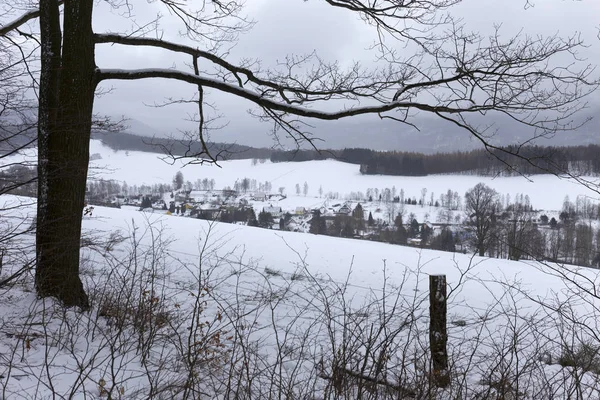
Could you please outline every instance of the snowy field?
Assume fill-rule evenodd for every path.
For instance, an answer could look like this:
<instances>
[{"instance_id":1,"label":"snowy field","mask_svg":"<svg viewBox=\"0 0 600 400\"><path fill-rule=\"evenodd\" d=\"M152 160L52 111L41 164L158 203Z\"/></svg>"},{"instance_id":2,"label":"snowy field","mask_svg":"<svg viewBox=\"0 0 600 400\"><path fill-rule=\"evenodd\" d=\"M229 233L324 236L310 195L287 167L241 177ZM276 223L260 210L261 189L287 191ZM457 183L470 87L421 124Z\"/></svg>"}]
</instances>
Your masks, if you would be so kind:
<instances>
[{"instance_id":1,"label":"snowy field","mask_svg":"<svg viewBox=\"0 0 600 400\"><path fill-rule=\"evenodd\" d=\"M0 399L73 398L156 399L187 398L280 398L356 398L359 391L364 398L565 399L599 399L600 299L597 270L528 261L518 262L326 236L271 230L140 211L125 206L121 209L96 207L92 216L84 216L81 274L92 304L91 312L64 311L50 300L36 300L30 271L7 290L0 288ZM169 183L180 169L186 180L215 179L217 189L246 177L287 189L288 198L279 203L285 208L321 205L318 188L341 195L373 188L403 188L406 196L419 198L423 187L436 197L450 189L461 195L482 180L502 194L528 194L535 209L559 210L566 194L573 200L579 195L594 197L592 192L569 181L550 176L495 178L464 176L392 177L359 175L358 166L330 160L295 163L253 163L249 160L222 162L221 167L169 165L153 153L115 152L92 140L90 153L102 156L92 163L92 179L113 179L133 185ZM428 354L429 316L429 275L445 274L448 282L448 346L452 384L446 389L432 388ZM0 229L23 228L32 224L36 205L29 199L2 195ZM28 234L8 246L0 279L18 269L32 253L33 236ZM378 381L365 386L355 375L339 380L338 372L357 371ZM309 183L309 196L294 196L296 184ZM406 212L433 212L427 207L410 206ZM24 207L10 207L24 201Z\"/></svg>"},{"instance_id":2,"label":"snowy field","mask_svg":"<svg viewBox=\"0 0 600 400\"><path fill-rule=\"evenodd\" d=\"M252 165L252 160L237 160L222 162L219 167L212 165L192 165L184 166L184 162L168 163L159 155L154 153L115 151L105 146L98 140L92 140L90 146L90 155L99 154L101 158L90 163L90 179L111 179L133 185L171 183L176 172L181 170L186 181L194 182L199 179L209 178L215 180L217 190L227 186L233 187L236 180L246 178L255 179L259 182L271 181L273 192L284 186L286 195L296 194L296 184L302 186L306 181L309 187L308 198L302 206L318 203L319 186L323 188L323 193L336 192L342 197L353 192L365 192L370 188L382 189L396 187L398 194L402 188L406 197L420 198L422 189L426 188L428 192L426 198L428 202L432 191L436 200L450 189L462 195L479 182L483 182L503 195L528 194L534 208L542 210L560 210L564 199L568 195L573 202L578 196L586 196L597 202L600 198L598 194L572 181L549 175L532 176L528 179L521 177L500 177L496 178L461 175L432 175L424 177L411 177L364 175L359 174L359 166L332 160L291 163L272 163L268 161ZM35 163L35 152L31 149L24 158ZM2 161L8 163L23 156L19 155ZM598 182L598 178L588 177L591 182Z\"/></svg>"},{"instance_id":3,"label":"snowy field","mask_svg":"<svg viewBox=\"0 0 600 400\"><path fill-rule=\"evenodd\" d=\"M26 276L12 289L2 294L0 353L0 384L4 398L47 398L52 389L62 398L103 398L110 391L112 398L185 398L180 390L187 372L184 358L197 343L196 333L212 338L204 355L223 351L222 358L200 366L196 374L208 374L217 381L192 382L206 391L212 390L227 398L226 376L235 375L237 384L265 399L277 391L268 382L291 386L299 399L309 382L316 394L327 390L327 381L314 372L317 364L325 376L337 366L336 348L353 352L353 357L379 354L384 343L390 367L386 379L417 391L427 365L428 275L446 274L449 288L448 301L449 350L455 385L438 393L440 399L460 392L465 399L496 392L493 385L484 383L504 373L528 390L521 398L568 398L569 385L573 385L573 369L557 366L564 344L593 339L600 318L595 290L599 283L595 270L492 259L371 242L247 227L124 209L96 207L92 217L85 217L82 274L93 304L91 313L63 312L51 302L35 300L31 276ZM141 308L147 296L161 313L153 314L156 337L138 327L133 318L128 326L115 311L118 297L129 290L138 296L131 302ZM597 398L596 374L578 372L577 383L585 398ZM240 357L254 368L251 382L231 359ZM15 221L32 217L34 206L11 211ZM192 316L199 312L206 321L194 326ZM217 350L210 349L217 331L220 340ZM569 317L585 321L585 326L567 322ZM343 361L345 368L357 368L354 360ZM373 362L366 359L366 373L371 375ZM171 325L156 322L166 314ZM15 202L17 198L5 195L2 202ZM558 313L552 309L560 304L564 312ZM404 375L395 375L400 365ZM349 395L332 398L354 398Z\"/></svg>"}]
</instances>

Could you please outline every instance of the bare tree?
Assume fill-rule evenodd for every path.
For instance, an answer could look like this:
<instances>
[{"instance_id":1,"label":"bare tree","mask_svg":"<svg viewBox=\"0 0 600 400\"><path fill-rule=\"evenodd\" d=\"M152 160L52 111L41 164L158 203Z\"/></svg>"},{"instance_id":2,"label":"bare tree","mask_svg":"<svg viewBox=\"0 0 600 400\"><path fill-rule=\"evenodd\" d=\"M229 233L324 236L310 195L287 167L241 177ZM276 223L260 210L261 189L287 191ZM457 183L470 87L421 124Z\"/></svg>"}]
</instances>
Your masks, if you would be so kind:
<instances>
[{"instance_id":1,"label":"bare tree","mask_svg":"<svg viewBox=\"0 0 600 400\"><path fill-rule=\"evenodd\" d=\"M4 291L29 272L35 264L31 250L32 242L29 236L35 227L31 220L27 215L28 208L33 202L29 199L36 196L36 164L28 157L13 157L18 153L34 145L36 137L35 133L34 102L28 97L27 93L31 86L31 78L36 71L33 66L28 70L28 65L35 62L38 47L27 48L23 47L23 36L11 38L0 37L0 216L0 287L0 291ZM9 218L10 214L19 215L21 219ZM2 196L8 194L18 195L27 197Z\"/></svg>"},{"instance_id":2,"label":"bare tree","mask_svg":"<svg viewBox=\"0 0 600 400\"><path fill-rule=\"evenodd\" d=\"M471 229L473 236L473 243L480 256L484 256L494 233L496 213L498 208L498 195L495 190L482 183L479 183L465 194L465 211L467 219L465 224Z\"/></svg>"},{"instance_id":3,"label":"bare tree","mask_svg":"<svg viewBox=\"0 0 600 400\"><path fill-rule=\"evenodd\" d=\"M58 297L64 304L87 307L88 301L79 277L79 245L95 91L100 82L111 80L169 79L188 83L198 90L193 102L198 106L198 139L203 145L202 156L217 161L208 150L205 139L213 121L205 112L208 105L205 90L210 89L250 101L257 107L256 116L274 121L274 134L284 133L299 143L314 142L305 119L335 120L357 115L371 114L412 125L412 110L428 113L466 129L488 149L495 147L487 140L488 129L470 123L469 115L492 113L505 115L536 130L538 136L552 134L558 129L572 129L572 117L583 99L594 87L590 67L569 61L557 64L555 60L565 56L574 57L576 50L583 44L579 37L533 37L521 35L506 38L497 31L490 38L471 33L444 12L459 0L432 0L364 2L356 0L325 0L329 5L342 11L355 13L375 29L380 43L372 49L386 65L378 69L368 69L356 64L345 70L336 63L327 63L315 56L301 57L289 56L280 69L264 70L256 63L233 64L226 59L228 45L235 41L239 33L253 25L242 17L242 1L202 1L197 7L169 0L160 0L157 4L180 20L183 35L198 41L198 47L161 39L149 26L156 27L158 21L149 25L139 23L135 31L119 33L97 33L92 30L94 1L64 2L57 0L40 0L39 4L0 27L0 37L11 37L21 33L32 19L39 18L41 71L37 80L39 97L38 124L38 211L36 287L39 295ZM190 69L111 69L95 65L95 47L102 44L152 47L190 56ZM108 2L117 10L131 15L130 2ZM324 101L343 102L338 111L319 110ZM389 44L393 41L403 43L409 51L398 53ZM34 28L25 37L38 39Z\"/></svg>"}]
</instances>

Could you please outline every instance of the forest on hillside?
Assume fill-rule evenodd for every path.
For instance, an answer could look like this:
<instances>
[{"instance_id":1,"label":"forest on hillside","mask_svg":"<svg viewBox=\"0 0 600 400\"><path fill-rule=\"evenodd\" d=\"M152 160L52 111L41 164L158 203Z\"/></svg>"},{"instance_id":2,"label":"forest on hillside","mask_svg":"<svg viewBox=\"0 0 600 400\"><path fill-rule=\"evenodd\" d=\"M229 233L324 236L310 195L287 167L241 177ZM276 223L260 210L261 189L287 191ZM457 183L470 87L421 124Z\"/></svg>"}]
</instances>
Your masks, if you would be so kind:
<instances>
[{"instance_id":1,"label":"forest on hillside","mask_svg":"<svg viewBox=\"0 0 600 400\"><path fill-rule=\"evenodd\" d=\"M488 150L482 149L465 152L441 153L429 155L411 152L385 152L356 148L327 151L304 150L294 151L272 151L271 162L285 162L319 160L334 158L341 161L360 165L360 173L370 175L423 176L433 174L465 173L484 176L522 174L528 175L550 173L561 174L567 171L572 174L595 175L600 173L600 145L589 145L585 146L561 147L528 146L520 147L512 146Z\"/></svg>"},{"instance_id":2,"label":"forest on hillside","mask_svg":"<svg viewBox=\"0 0 600 400\"><path fill-rule=\"evenodd\" d=\"M103 144L114 150L131 151L137 151L157 153L165 153L172 156L179 157L207 157L206 152L202 150L202 144L198 141L186 139L180 139L152 137L147 137L121 132L116 133L94 132L92 138L102 141ZM270 157L272 150L268 149L258 148L232 143L207 142L207 146L209 151L212 156L219 160L248 159L256 158L261 159L266 159Z\"/></svg>"}]
</instances>

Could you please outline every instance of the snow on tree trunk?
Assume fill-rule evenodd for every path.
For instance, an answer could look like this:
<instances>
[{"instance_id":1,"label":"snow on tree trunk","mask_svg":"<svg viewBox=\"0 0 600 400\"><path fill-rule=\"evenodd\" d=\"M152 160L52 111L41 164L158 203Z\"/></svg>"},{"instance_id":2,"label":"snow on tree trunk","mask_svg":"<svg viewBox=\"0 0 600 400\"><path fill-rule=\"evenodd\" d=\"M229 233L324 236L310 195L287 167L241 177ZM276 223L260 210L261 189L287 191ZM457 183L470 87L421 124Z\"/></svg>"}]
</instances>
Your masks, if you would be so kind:
<instances>
[{"instance_id":1,"label":"snow on tree trunk","mask_svg":"<svg viewBox=\"0 0 600 400\"><path fill-rule=\"evenodd\" d=\"M450 377L448 369L447 340L447 329L446 325L447 321L446 275L432 275L429 277L430 303L430 329L429 333L431 358L432 362L432 376L434 384L438 387L447 387L450 382Z\"/></svg>"}]
</instances>

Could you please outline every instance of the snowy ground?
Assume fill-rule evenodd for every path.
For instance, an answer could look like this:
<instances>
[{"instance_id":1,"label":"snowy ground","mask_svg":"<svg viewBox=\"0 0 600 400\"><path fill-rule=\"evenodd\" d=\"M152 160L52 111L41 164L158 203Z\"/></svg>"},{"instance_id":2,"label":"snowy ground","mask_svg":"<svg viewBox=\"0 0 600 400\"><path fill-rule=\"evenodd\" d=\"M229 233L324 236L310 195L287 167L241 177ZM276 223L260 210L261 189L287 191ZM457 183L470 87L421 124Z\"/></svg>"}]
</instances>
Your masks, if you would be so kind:
<instances>
[{"instance_id":1,"label":"snowy ground","mask_svg":"<svg viewBox=\"0 0 600 400\"><path fill-rule=\"evenodd\" d=\"M449 347L453 385L433 398L492 398L502 392L505 398L600 398L597 391L600 362L595 354L600 346L600 297L595 290L600 284L595 270L532 262L517 262L417 249L381 243L247 227L126 209L96 207L92 216L83 217L82 276L93 304L89 313L65 312L51 301L36 300L30 272L8 290L0 289L0 399L52 398L99 398L199 398L184 388L195 387L212 397L235 398L228 390L239 389L253 393L253 398L277 397L286 386L299 399L328 388L326 376L340 366L338 354L351 354L341 366L355 371L363 359L366 375L381 374L374 370L377 357L385 357L389 366L384 378L412 391L429 381L428 340L429 274L445 274L449 283L448 310ZM502 194L528 194L535 209L559 210L565 196L592 195L588 190L569 181L550 176L496 179L467 176L391 177L359 175L357 166L330 160L300 163L256 164L243 160L222 163L222 167L191 165L182 169L186 180L215 179L218 189L245 177L285 187L288 197L277 204L286 209L320 206L325 200L317 196L318 188L343 195L372 188L403 188L406 196L419 198L422 187L437 195L450 189L461 194L482 180ZM92 177L127 181L130 185L169 183L182 165L166 165L156 154L113 151L92 140L90 154L99 153L102 158L92 162ZM26 205L5 211L0 220L0 229L30 226L36 206L30 199L2 196L0 207L18 200ZM27 233L6 254L0 281L32 254L33 236ZM576 352L572 358L586 360L590 352L577 353L583 344L592 350L588 367L574 367L563 359L567 351ZM435 220L435 208L407 205L405 213L415 213L418 220ZM295 196L295 185L309 183L309 196ZM366 206L366 212L377 207L376 203ZM353 398L354 392L336 398ZM385 219L384 206L378 215Z\"/></svg>"},{"instance_id":2,"label":"snowy ground","mask_svg":"<svg viewBox=\"0 0 600 400\"><path fill-rule=\"evenodd\" d=\"M371 242L278 231L120 209L96 207L93 216L84 218L84 240L93 246L84 249L83 277L94 304L91 313L62 312L51 302L39 302L32 293L31 277L24 278L17 286L1 294L0 321L0 385L4 398L47 398L52 389L63 397L97 398L103 390L111 390L113 398L146 398L151 388L170 387L154 398L184 398L174 388L184 374L185 364L177 363L185 352L172 337L187 338L195 308L194 284L200 278L210 283L201 303L206 332L223 332L222 346L229 356L244 354L233 333L245 325L249 342L255 346L256 358L249 360L262 375L251 383L239 379L260 393L257 398L266 397L268 384L276 375L280 383L293 379L297 389L309 378L320 388L327 382L314 376L314 367L320 357L325 371L333 365L336 346L345 343L358 354L364 352L365 340L373 339L374 345L386 342L380 336L374 340L364 328L381 326L385 319L387 336L396 331L390 342L390 363L406 366L407 376L396 378L407 387L417 386L420 367L412 361L402 365L402 357L414 357L427 349L429 274L446 274L449 288L449 349L456 381L467 398L490 388L480 382L503 370L527 388L527 398L569 398L566 392L573 381L571 370L555 365L563 346L577 330L580 341L593 336L599 317L595 289L599 283L595 270L482 258ZM117 317L105 308L107 294L124 293L126 278L133 279L140 299L152 295L152 304L168 309L175 326L156 328L160 334L151 340L132 325L123 337L115 332ZM558 313L537 303L567 300L563 305L588 325L581 326L565 320L569 313ZM597 398L595 374L585 373L577 377L584 398ZM33 207L11 211L15 221L32 215ZM216 379L225 361L210 365ZM124 238L120 244L106 245L107 237ZM219 390L223 387L201 383L203 390ZM138 243L136 257L132 258L132 240ZM145 360L142 356L146 345L153 349ZM574 279L581 286L565 283L565 277ZM276 357L277 349L288 351L281 359ZM3 201L16 199L7 195ZM145 269L150 262L154 269Z\"/></svg>"}]
</instances>

